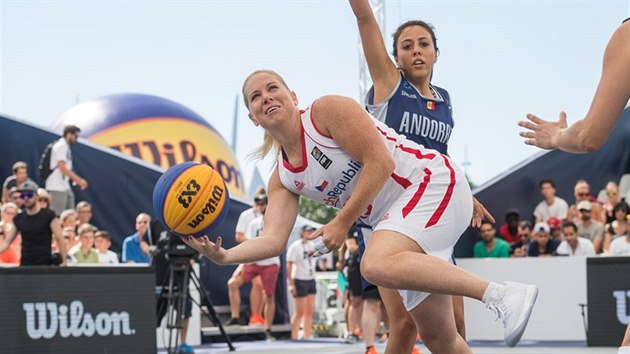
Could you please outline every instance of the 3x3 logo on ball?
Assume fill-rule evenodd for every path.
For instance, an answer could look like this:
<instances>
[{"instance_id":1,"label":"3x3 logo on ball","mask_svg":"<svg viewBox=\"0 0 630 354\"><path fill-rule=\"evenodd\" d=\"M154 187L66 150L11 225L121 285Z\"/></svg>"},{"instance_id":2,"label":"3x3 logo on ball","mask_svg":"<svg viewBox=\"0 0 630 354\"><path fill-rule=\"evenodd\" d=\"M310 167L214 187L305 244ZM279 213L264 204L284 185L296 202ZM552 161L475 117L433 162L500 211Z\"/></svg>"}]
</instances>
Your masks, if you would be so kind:
<instances>
[{"instance_id":1,"label":"3x3 logo on ball","mask_svg":"<svg viewBox=\"0 0 630 354\"><path fill-rule=\"evenodd\" d=\"M209 198L205 205L187 224L190 228L195 229L200 223L204 221L205 216L215 212L219 203L222 199L225 191L223 187L218 185L214 185ZM178 197L178 201L184 208L188 208L191 204L193 199L201 191L201 186L195 179L191 179L186 185L186 188L182 191Z\"/></svg>"}]
</instances>

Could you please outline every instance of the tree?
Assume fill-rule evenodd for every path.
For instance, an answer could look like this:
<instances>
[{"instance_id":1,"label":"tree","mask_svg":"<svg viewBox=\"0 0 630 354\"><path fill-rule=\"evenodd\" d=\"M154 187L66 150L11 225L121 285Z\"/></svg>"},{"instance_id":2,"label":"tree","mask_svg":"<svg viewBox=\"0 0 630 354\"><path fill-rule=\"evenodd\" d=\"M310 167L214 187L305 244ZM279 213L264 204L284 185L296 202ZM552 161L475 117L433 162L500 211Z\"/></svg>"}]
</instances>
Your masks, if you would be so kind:
<instances>
[{"instance_id":1,"label":"tree","mask_svg":"<svg viewBox=\"0 0 630 354\"><path fill-rule=\"evenodd\" d=\"M321 204L311 199L301 196L299 204L299 215L306 218L322 224L326 224L330 221L335 217L337 213L337 209Z\"/></svg>"}]
</instances>

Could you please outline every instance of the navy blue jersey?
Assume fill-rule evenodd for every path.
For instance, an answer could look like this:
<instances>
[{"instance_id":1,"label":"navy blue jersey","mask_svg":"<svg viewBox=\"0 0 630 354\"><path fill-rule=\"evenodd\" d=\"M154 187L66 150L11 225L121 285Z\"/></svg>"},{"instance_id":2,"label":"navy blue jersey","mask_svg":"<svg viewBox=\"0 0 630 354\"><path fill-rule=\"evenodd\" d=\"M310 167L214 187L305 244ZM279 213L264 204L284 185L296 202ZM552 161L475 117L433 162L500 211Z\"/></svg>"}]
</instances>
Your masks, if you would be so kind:
<instances>
[{"instance_id":1,"label":"navy blue jersey","mask_svg":"<svg viewBox=\"0 0 630 354\"><path fill-rule=\"evenodd\" d=\"M409 139L428 148L436 150L443 154L447 154L449 140L454 124L449 94L445 89L430 85L437 99L424 98L417 89L401 74L398 84L386 99L375 105L374 100L374 88L369 89L366 99L366 108L373 116Z\"/></svg>"}]
</instances>

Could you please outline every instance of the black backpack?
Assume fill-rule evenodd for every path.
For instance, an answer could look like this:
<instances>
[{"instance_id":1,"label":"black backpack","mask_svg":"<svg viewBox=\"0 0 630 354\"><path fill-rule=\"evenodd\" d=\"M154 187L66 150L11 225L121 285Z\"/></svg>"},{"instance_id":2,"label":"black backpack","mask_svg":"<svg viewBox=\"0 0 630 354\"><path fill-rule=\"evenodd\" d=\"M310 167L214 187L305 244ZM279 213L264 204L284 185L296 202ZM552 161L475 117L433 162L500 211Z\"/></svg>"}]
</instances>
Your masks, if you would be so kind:
<instances>
[{"instance_id":1,"label":"black backpack","mask_svg":"<svg viewBox=\"0 0 630 354\"><path fill-rule=\"evenodd\" d=\"M51 169L50 164L53 144L57 141L53 141L47 145L42 154L40 160L38 167L38 171L40 180L45 184L46 179L50 176L56 167Z\"/></svg>"}]
</instances>

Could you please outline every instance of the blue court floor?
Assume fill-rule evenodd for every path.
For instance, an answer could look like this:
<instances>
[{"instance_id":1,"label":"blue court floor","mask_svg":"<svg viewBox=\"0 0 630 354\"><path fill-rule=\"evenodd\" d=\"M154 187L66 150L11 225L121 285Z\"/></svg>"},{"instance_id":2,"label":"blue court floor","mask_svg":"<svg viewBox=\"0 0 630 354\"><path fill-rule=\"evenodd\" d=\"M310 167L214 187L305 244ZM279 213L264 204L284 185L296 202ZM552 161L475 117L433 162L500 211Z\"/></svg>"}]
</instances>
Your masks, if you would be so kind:
<instances>
[{"instance_id":1,"label":"blue court floor","mask_svg":"<svg viewBox=\"0 0 630 354\"><path fill-rule=\"evenodd\" d=\"M320 354L326 353L345 354L363 354L365 350L364 343L348 344L341 339L333 338L320 338L315 340L303 341L280 340L269 343L262 341L240 342L234 343L235 353L250 354ZM472 341L468 342L474 353L483 354L499 353L514 354L547 354L564 353L581 354L585 353L600 354L617 354L617 347L587 347L585 342L579 341L564 341L560 342L554 341L523 341L515 348L507 348L503 342L487 341ZM214 343L194 347L196 354L229 353L227 345L222 343ZM379 354L384 353L385 343L376 343L375 348ZM423 354L430 352L421 344L416 344ZM161 354L166 353L165 349L161 350Z\"/></svg>"}]
</instances>

